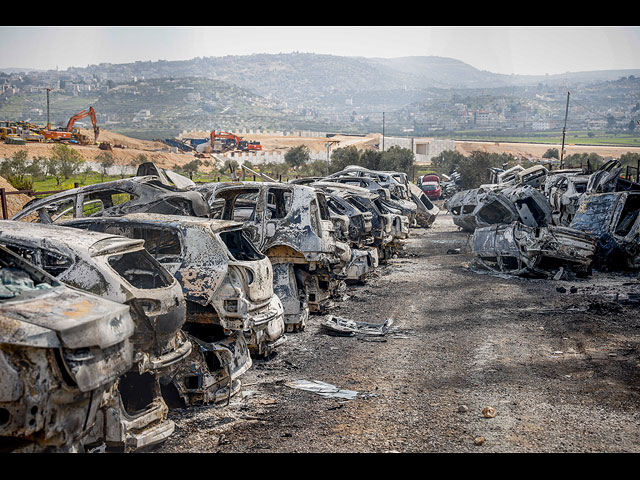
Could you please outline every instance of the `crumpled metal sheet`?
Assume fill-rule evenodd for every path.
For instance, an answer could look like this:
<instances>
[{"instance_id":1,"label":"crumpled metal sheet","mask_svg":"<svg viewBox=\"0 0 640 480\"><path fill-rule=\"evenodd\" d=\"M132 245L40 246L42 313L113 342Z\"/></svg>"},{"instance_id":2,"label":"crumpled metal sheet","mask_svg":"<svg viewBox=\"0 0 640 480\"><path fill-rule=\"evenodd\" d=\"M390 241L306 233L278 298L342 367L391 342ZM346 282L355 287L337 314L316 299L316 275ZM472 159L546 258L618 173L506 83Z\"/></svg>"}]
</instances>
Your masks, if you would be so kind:
<instances>
[{"instance_id":1,"label":"crumpled metal sheet","mask_svg":"<svg viewBox=\"0 0 640 480\"><path fill-rule=\"evenodd\" d=\"M364 322L351 320L336 316L330 315L321 324L324 328L335 334L343 336L354 336L357 334L373 336L385 336L389 331L389 329L393 323L393 319L389 318L382 323Z\"/></svg>"},{"instance_id":2,"label":"crumpled metal sheet","mask_svg":"<svg viewBox=\"0 0 640 480\"><path fill-rule=\"evenodd\" d=\"M358 397L359 392L340 388L334 385L317 380L311 381L301 379L285 383L285 385L291 388L312 392L328 398L352 400Z\"/></svg>"}]
</instances>

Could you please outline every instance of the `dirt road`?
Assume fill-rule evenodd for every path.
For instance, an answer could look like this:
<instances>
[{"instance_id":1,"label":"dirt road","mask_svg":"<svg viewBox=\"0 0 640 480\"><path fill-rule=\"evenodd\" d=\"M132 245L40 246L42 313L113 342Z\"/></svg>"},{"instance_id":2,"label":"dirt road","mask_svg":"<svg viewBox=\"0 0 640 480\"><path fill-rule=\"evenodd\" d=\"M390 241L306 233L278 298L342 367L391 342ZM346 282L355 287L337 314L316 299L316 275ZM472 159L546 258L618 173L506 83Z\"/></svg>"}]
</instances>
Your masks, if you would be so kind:
<instances>
[{"instance_id":1,"label":"dirt road","mask_svg":"<svg viewBox=\"0 0 640 480\"><path fill-rule=\"evenodd\" d=\"M378 321L393 318L392 331L384 337L330 337L320 326L321 316L313 316L305 332L288 335L288 341L272 359L257 361L243 377L244 390L226 407L203 407L170 413L177 426L174 435L156 452L636 452L640 451L640 308L615 302L614 293L639 293L640 284L635 276L595 273L590 279L573 281L536 280L480 275L468 269L467 235L456 228L449 215L440 215L432 229L413 229L404 253L382 268L365 285L349 288L350 298L338 304L331 313L355 320ZM336 399L289 387L286 382L303 379L322 381L360 393L354 400ZM484 417L481 410L489 405L497 411L493 418ZM460 247L462 254L447 254L448 250ZM564 286L566 294L555 290Z\"/></svg>"}]
</instances>

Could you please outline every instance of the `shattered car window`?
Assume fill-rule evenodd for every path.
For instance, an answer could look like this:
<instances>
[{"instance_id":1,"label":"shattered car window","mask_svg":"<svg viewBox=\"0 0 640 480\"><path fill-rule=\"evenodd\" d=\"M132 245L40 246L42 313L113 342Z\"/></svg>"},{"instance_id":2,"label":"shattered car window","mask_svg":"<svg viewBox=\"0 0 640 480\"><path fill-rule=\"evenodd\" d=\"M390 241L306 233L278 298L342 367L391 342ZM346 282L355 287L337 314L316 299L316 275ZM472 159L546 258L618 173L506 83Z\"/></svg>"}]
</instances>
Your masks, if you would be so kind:
<instances>
[{"instance_id":1,"label":"shattered car window","mask_svg":"<svg viewBox=\"0 0 640 480\"><path fill-rule=\"evenodd\" d=\"M27 247L8 244L5 244L5 247L14 252L45 271L55 277L60 275L70 268L73 264L72 260L62 255L52 252L43 251Z\"/></svg>"},{"instance_id":2,"label":"shattered car window","mask_svg":"<svg viewBox=\"0 0 640 480\"><path fill-rule=\"evenodd\" d=\"M121 276L125 279L133 286L140 289L153 289L166 287L171 284L166 274L158 265L146 250L138 250L136 251L113 255L108 258L109 265Z\"/></svg>"},{"instance_id":3,"label":"shattered car window","mask_svg":"<svg viewBox=\"0 0 640 480\"><path fill-rule=\"evenodd\" d=\"M18 297L24 292L51 287L48 283L37 283L36 279L31 277L26 271L19 269L10 267L0 264L0 302Z\"/></svg>"},{"instance_id":4,"label":"shattered car window","mask_svg":"<svg viewBox=\"0 0 640 480\"><path fill-rule=\"evenodd\" d=\"M328 207L326 198L322 193L318 192L316 194L319 206L319 210L320 216L322 220L330 220L331 216L330 215L329 207Z\"/></svg>"},{"instance_id":5,"label":"shattered car window","mask_svg":"<svg viewBox=\"0 0 640 480\"><path fill-rule=\"evenodd\" d=\"M631 230L637 219L640 212L640 196L629 196L626 200L617 224L615 228L615 234L622 236L626 236Z\"/></svg>"},{"instance_id":6,"label":"shattered car window","mask_svg":"<svg viewBox=\"0 0 640 480\"><path fill-rule=\"evenodd\" d=\"M70 219L74 217L75 196L65 198L53 203L44 206L37 211L39 217L39 221L43 223L53 223L61 219Z\"/></svg>"},{"instance_id":7,"label":"shattered car window","mask_svg":"<svg viewBox=\"0 0 640 480\"><path fill-rule=\"evenodd\" d=\"M234 258L239 261L252 261L264 259L264 255L257 251L251 242L246 239L241 229L237 229L235 230L230 230L222 232L219 235L227 247Z\"/></svg>"},{"instance_id":8,"label":"shattered car window","mask_svg":"<svg viewBox=\"0 0 640 480\"><path fill-rule=\"evenodd\" d=\"M216 198L211 206L211 218L216 219L221 219L223 214L225 204L225 200L220 198Z\"/></svg>"}]
</instances>

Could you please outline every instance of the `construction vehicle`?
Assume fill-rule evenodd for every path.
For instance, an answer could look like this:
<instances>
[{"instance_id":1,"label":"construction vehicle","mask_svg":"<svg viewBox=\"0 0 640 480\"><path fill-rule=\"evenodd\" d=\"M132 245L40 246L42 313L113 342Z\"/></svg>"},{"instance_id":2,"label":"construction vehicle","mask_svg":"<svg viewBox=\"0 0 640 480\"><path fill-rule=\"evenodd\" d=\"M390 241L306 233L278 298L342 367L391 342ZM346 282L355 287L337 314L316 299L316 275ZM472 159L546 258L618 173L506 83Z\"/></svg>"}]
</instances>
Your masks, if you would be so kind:
<instances>
[{"instance_id":1,"label":"construction vehicle","mask_svg":"<svg viewBox=\"0 0 640 480\"><path fill-rule=\"evenodd\" d=\"M212 148L215 144L215 140L220 140L222 143L222 150L225 151L238 149L242 151L257 151L262 149L260 142L243 140L243 138L228 132L222 132L215 133L214 129L210 136Z\"/></svg>"},{"instance_id":2,"label":"construction vehicle","mask_svg":"<svg viewBox=\"0 0 640 480\"><path fill-rule=\"evenodd\" d=\"M261 142L254 141L248 142L250 141L243 140L238 144L238 148L243 151L261 151L263 146L259 143Z\"/></svg>"},{"instance_id":3,"label":"construction vehicle","mask_svg":"<svg viewBox=\"0 0 640 480\"><path fill-rule=\"evenodd\" d=\"M16 131L16 128L12 126L6 125L8 126L0 126L0 140L4 140L8 135L15 135ZM1 122L4 123L9 123L7 122Z\"/></svg>"},{"instance_id":4,"label":"construction vehicle","mask_svg":"<svg viewBox=\"0 0 640 480\"><path fill-rule=\"evenodd\" d=\"M195 150L195 148L181 140L173 138L171 139L165 139L163 143L176 148L182 151L183 152L190 152L194 150Z\"/></svg>"},{"instance_id":5,"label":"construction vehicle","mask_svg":"<svg viewBox=\"0 0 640 480\"><path fill-rule=\"evenodd\" d=\"M94 135L94 143L96 143L98 139L99 133L99 128L97 124L96 114L93 107L89 107L89 110L84 110L71 117L68 122L66 128L65 128L67 132L73 132L78 140L83 144L88 144L89 142L87 136L74 131L73 126L76 121L86 117L90 116L93 125Z\"/></svg>"},{"instance_id":6,"label":"construction vehicle","mask_svg":"<svg viewBox=\"0 0 640 480\"><path fill-rule=\"evenodd\" d=\"M94 135L94 143L96 143L99 135L99 128L97 124L96 114L92 106L88 108L90 109L79 112L70 118L65 128L56 130L42 130L41 132L47 140L62 141L75 141L83 145L86 145L90 143L88 136L81 134L78 130L73 128L73 126L77 120L90 116L93 125Z\"/></svg>"},{"instance_id":7,"label":"construction vehicle","mask_svg":"<svg viewBox=\"0 0 640 480\"><path fill-rule=\"evenodd\" d=\"M239 137L231 133L221 131L217 133L213 129L210 135L211 146L214 148L217 139L222 142L222 151L235 150L238 146L241 141L242 141L242 137Z\"/></svg>"}]
</instances>

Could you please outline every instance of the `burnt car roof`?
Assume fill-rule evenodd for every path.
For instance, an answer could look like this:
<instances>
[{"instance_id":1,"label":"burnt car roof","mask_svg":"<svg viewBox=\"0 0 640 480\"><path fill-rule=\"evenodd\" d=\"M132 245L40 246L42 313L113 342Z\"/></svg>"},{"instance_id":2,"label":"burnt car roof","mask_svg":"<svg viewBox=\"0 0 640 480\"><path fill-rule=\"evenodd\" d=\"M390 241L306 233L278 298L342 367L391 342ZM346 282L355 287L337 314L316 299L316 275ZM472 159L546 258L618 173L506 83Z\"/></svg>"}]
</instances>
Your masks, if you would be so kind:
<instances>
[{"instance_id":1,"label":"burnt car roof","mask_svg":"<svg viewBox=\"0 0 640 480\"><path fill-rule=\"evenodd\" d=\"M320 188L326 188L345 192L354 194L359 196L363 196L369 198L376 198L380 195L369 190L359 186L349 185L342 183L330 181L319 181L311 184L310 186Z\"/></svg>"},{"instance_id":2,"label":"burnt car roof","mask_svg":"<svg viewBox=\"0 0 640 480\"><path fill-rule=\"evenodd\" d=\"M81 193L86 194L107 190L111 188L120 190L140 196L144 194L154 196L159 196L176 194L189 200L194 208L194 212L199 216L209 215L209 207L200 194L191 190L182 189L162 183L159 177L153 176L143 176L141 177L134 177L89 185L63 191L46 197L41 199L35 199L25 205L22 210L10 219L19 219L38 209L48 204L68 197L72 197Z\"/></svg>"},{"instance_id":3,"label":"burnt car roof","mask_svg":"<svg viewBox=\"0 0 640 480\"><path fill-rule=\"evenodd\" d=\"M163 214L141 213L133 213L115 217L94 217L81 219L65 220L58 224L63 226L67 224L71 225L84 221L119 222L133 222L141 224L169 226L209 226L216 232L231 228L240 228L244 225L240 222L228 220L212 219L204 217L199 217L175 215ZM130 240L136 242L140 240Z\"/></svg>"},{"instance_id":4,"label":"burnt car roof","mask_svg":"<svg viewBox=\"0 0 640 480\"><path fill-rule=\"evenodd\" d=\"M100 255L113 251L142 246L144 242L120 236L88 231L79 233L77 230L66 227L61 223L57 225L19 222L11 220L0 220L0 235L14 236L22 238L28 235L32 235L34 245L50 241L55 244L72 245L74 250L80 248L89 252L90 256Z\"/></svg>"}]
</instances>

